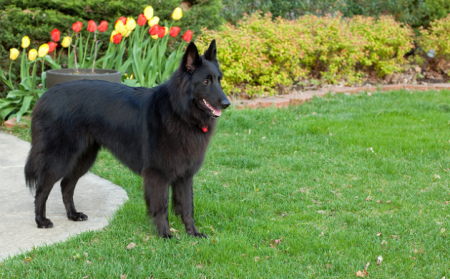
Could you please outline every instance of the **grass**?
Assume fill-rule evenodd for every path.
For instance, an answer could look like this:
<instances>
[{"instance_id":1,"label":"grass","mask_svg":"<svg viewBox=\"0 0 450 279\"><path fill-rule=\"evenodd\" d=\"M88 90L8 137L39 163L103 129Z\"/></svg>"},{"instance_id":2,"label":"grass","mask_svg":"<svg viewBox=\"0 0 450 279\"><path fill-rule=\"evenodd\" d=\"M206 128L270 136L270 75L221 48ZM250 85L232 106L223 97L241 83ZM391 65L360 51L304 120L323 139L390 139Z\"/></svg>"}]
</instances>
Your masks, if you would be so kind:
<instances>
[{"instance_id":1,"label":"grass","mask_svg":"<svg viewBox=\"0 0 450 279\"><path fill-rule=\"evenodd\" d=\"M119 278L122 274L132 278L302 278L354 277L370 263L367 269L370 278L450 278L450 203L450 91L412 93L405 90L391 93L360 94L355 96L337 95L314 99L311 103L285 109L227 110L220 119L217 132L209 148L204 166L195 179L195 214L198 230L209 235L209 239L196 239L186 236L180 219L170 214L171 227L179 231L176 238L168 241L158 238L146 215L142 191L142 180L120 164L107 152L102 152L92 171L124 188L130 199L117 213L110 225L101 231L84 233L63 243L37 249L4 261L0 266L0 278ZM137 244L133 250L125 249L130 242ZM384 259L377 265L379 255Z\"/></svg>"}]
</instances>

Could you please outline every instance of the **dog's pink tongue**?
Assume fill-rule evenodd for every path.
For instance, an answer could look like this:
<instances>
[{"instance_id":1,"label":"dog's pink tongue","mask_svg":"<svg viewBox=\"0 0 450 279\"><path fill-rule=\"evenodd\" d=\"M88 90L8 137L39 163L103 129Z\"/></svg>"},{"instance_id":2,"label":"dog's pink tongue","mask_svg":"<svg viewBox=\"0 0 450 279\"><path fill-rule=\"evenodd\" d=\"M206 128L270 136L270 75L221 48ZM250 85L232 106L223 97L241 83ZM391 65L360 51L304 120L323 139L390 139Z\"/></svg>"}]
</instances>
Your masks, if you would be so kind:
<instances>
[{"instance_id":1,"label":"dog's pink tongue","mask_svg":"<svg viewBox=\"0 0 450 279\"><path fill-rule=\"evenodd\" d=\"M215 115L219 117L220 116L222 112L221 113L221 109L216 109L214 108L213 110Z\"/></svg>"},{"instance_id":2,"label":"dog's pink tongue","mask_svg":"<svg viewBox=\"0 0 450 279\"><path fill-rule=\"evenodd\" d=\"M220 116L222 112L221 113L221 109L217 109L213 107L210 103L203 99L204 102L207 107L211 110L214 115L214 116L218 117Z\"/></svg>"}]
</instances>

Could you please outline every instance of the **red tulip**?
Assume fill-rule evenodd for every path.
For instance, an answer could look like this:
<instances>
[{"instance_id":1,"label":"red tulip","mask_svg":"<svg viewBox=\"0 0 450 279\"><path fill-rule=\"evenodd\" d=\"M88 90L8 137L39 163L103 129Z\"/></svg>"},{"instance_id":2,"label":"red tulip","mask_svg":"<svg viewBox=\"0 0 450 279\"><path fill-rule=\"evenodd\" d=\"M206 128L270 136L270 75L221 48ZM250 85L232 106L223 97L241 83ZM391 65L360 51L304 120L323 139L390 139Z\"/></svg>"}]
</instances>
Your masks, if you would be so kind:
<instances>
[{"instance_id":1,"label":"red tulip","mask_svg":"<svg viewBox=\"0 0 450 279\"><path fill-rule=\"evenodd\" d=\"M122 35L119 33L113 36L113 43L118 44L120 43L122 39Z\"/></svg>"},{"instance_id":2,"label":"red tulip","mask_svg":"<svg viewBox=\"0 0 450 279\"><path fill-rule=\"evenodd\" d=\"M193 32L191 30L187 30L182 37L184 41L185 40L187 42L191 41L192 40Z\"/></svg>"},{"instance_id":3,"label":"red tulip","mask_svg":"<svg viewBox=\"0 0 450 279\"><path fill-rule=\"evenodd\" d=\"M118 20L117 19L115 23L116 25L117 21L123 21L121 22L125 25L126 25L127 19L126 17L122 16L121 17L120 16Z\"/></svg>"},{"instance_id":4,"label":"red tulip","mask_svg":"<svg viewBox=\"0 0 450 279\"><path fill-rule=\"evenodd\" d=\"M147 20L145 16L143 16L145 15L141 13L138 18L137 23L140 26L145 26L143 25L147 24Z\"/></svg>"},{"instance_id":5,"label":"red tulip","mask_svg":"<svg viewBox=\"0 0 450 279\"><path fill-rule=\"evenodd\" d=\"M78 21L76 22L72 25L73 32L74 30L77 33L81 31L83 24L82 22Z\"/></svg>"},{"instance_id":6,"label":"red tulip","mask_svg":"<svg viewBox=\"0 0 450 279\"><path fill-rule=\"evenodd\" d=\"M165 36L166 32L166 30L165 32L166 28L162 26L158 29L158 36L159 38L163 38Z\"/></svg>"},{"instance_id":7,"label":"red tulip","mask_svg":"<svg viewBox=\"0 0 450 279\"><path fill-rule=\"evenodd\" d=\"M180 32L180 28L176 26L173 27L172 26L169 32L169 35L172 37L176 37L179 33Z\"/></svg>"},{"instance_id":8,"label":"red tulip","mask_svg":"<svg viewBox=\"0 0 450 279\"><path fill-rule=\"evenodd\" d=\"M105 32L108 28L108 22L104 20L103 19L98 27L98 31L103 32Z\"/></svg>"},{"instance_id":9,"label":"red tulip","mask_svg":"<svg viewBox=\"0 0 450 279\"><path fill-rule=\"evenodd\" d=\"M55 42L58 42L60 39L60 32L59 30L55 28L55 29L52 30L51 33L52 40Z\"/></svg>"},{"instance_id":10,"label":"red tulip","mask_svg":"<svg viewBox=\"0 0 450 279\"><path fill-rule=\"evenodd\" d=\"M53 42L48 42L47 44L49 48L48 53L50 53L54 51L58 45L57 43Z\"/></svg>"},{"instance_id":11,"label":"red tulip","mask_svg":"<svg viewBox=\"0 0 450 279\"><path fill-rule=\"evenodd\" d=\"M149 34L153 36L153 35L157 35L158 34L159 26L157 23L156 25L152 26L149 30Z\"/></svg>"},{"instance_id":12,"label":"red tulip","mask_svg":"<svg viewBox=\"0 0 450 279\"><path fill-rule=\"evenodd\" d=\"M97 29L97 24L94 22L96 21L90 20L88 22L87 30L90 32L95 32Z\"/></svg>"}]
</instances>

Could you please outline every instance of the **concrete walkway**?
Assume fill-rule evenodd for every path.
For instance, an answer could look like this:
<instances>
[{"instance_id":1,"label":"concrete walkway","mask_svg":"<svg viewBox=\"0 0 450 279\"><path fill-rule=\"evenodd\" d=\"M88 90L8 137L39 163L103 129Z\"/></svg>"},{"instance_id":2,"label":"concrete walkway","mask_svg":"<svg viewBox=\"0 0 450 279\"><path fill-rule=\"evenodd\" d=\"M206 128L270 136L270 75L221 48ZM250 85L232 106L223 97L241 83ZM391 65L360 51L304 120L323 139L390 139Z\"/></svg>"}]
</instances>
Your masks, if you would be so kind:
<instances>
[{"instance_id":1,"label":"concrete walkway","mask_svg":"<svg viewBox=\"0 0 450 279\"><path fill-rule=\"evenodd\" d=\"M76 188L74 197L76 209L88 215L88 221L82 222L74 222L67 219L61 195L59 183L55 184L47 203L47 216L54 223L54 227L50 229L38 229L34 220L34 198L26 186L24 176L24 167L30 144L0 130L0 262L6 258L41 245L63 241L78 233L91 230L96 230L108 225L108 221L114 213L128 198L126 192L118 186L93 174L89 173L80 179Z\"/></svg>"}]
</instances>

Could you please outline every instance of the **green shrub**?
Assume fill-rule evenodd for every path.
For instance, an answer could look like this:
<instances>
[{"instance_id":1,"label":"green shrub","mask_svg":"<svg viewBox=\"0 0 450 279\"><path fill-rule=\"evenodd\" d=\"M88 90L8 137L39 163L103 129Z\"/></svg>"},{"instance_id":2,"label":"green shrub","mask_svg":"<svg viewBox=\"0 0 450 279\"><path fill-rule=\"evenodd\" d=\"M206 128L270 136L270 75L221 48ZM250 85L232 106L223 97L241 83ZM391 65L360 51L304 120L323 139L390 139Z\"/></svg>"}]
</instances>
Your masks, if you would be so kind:
<instances>
[{"instance_id":1,"label":"green shrub","mask_svg":"<svg viewBox=\"0 0 450 279\"><path fill-rule=\"evenodd\" d=\"M340 1L337 8L347 17L351 17L359 15L369 17L374 17L378 18L383 15L390 15L395 17L395 20L412 25L413 25L420 21L419 5L424 1L410 0L348 0L346 1Z\"/></svg>"},{"instance_id":2,"label":"green shrub","mask_svg":"<svg viewBox=\"0 0 450 279\"><path fill-rule=\"evenodd\" d=\"M264 14L271 13L273 19L280 17L292 20L307 14L313 14L317 15L321 14L337 12L338 8L336 4L336 0L318 0L314 1L298 0L293 0L289 1L283 0L267 0L263 1L247 0L242 0L238 2L230 0L222 0L224 7L221 12L225 20L228 22L236 25L243 16L245 14L259 13Z\"/></svg>"},{"instance_id":3,"label":"green shrub","mask_svg":"<svg viewBox=\"0 0 450 279\"><path fill-rule=\"evenodd\" d=\"M339 14L335 17L325 16L327 17L304 16L292 22L293 28L293 32L292 36L296 37L296 33L301 35L297 39L297 44L304 44L300 51L305 53L305 57L299 61L301 66L307 70L312 78L323 78L326 82L335 83L342 79L346 79L348 82L352 83L359 80L360 73L355 71L355 66L363 57L360 46L361 41L359 37L352 33L349 27L350 20L342 18Z\"/></svg>"},{"instance_id":4,"label":"green shrub","mask_svg":"<svg viewBox=\"0 0 450 279\"><path fill-rule=\"evenodd\" d=\"M450 62L450 14L445 18L433 21L429 29L425 29L421 28L420 33L419 45L425 52L431 49L435 50L436 54L433 65L438 71L441 70L445 72L450 76L450 70L447 63Z\"/></svg>"},{"instance_id":5,"label":"green shrub","mask_svg":"<svg viewBox=\"0 0 450 279\"><path fill-rule=\"evenodd\" d=\"M428 28L432 22L438 19L445 18L450 12L450 1L446 0L424 0L423 2L419 2L420 4L416 12L418 15L419 20L416 24L412 24L413 27L418 27L422 26Z\"/></svg>"},{"instance_id":6,"label":"green shrub","mask_svg":"<svg viewBox=\"0 0 450 279\"><path fill-rule=\"evenodd\" d=\"M249 14L257 12L264 13L272 13L274 19L279 16L288 19L294 19L304 15L312 15L323 16L329 13L331 14L342 13L344 17L351 17L359 15L375 17L378 18L383 15L392 15L396 20L412 26L415 31L421 26L428 27L431 21L445 17L450 13L450 1L446 0L346 0L342 1L330 0L295 0L291 1L279 0L268 0L264 1L254 0L241 0L237 5L235 1L227 0L223 0L224 8L222 12L223 17L230 23L237 24L244 14Z\"/></svg>"},{"instance_id":7,"label":"green shrub","mask_svg":"<svg viewBox=\"0 0 450 279\"><path fill-rule=\"evenodd\" d=\"M221 31L204 30L202 36L198 40L201 49L206 49L210 40L216 37L219 45L219 57L224 75L223 85L225 90L231 93L238 93L244 91L250 95L267 93L272 94L305 78L321 79L330 83L336 83L343 80L350 84L360 81L367 71L375 70L381 76L402 70L402 65L406 62L403 57L413 46L412 42L413 34L411 28L394 21L392 17L381 17L378 21L373 18L357 17L353 19L344 18L339 14L334 17L329 16L321 17L306 15L292 21L279 18L273 21L270 14L263 15L254 14L244 17L239 23L239 27L229 24L225 24Z\"/></svg>"},{"instance_id":8,"label":"green shrub","mask_svg":"<svg viewBox=\"0 0 450 279\"><path fill-rule=\"evenodd\" d=\"M360 61L361 65L374 68L379 76L383 76L396 72L400 72L405 61L404 57L413 47L413 41L414 33L410 27L402 24L394 20L393 16L383 16L376 20L370 17L355 16L350 22L350 32L361 36L360 46L365 55Z\"/></svg>"}]
</instances>

